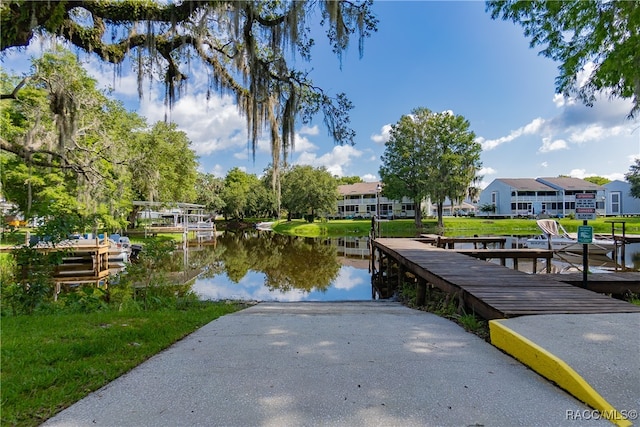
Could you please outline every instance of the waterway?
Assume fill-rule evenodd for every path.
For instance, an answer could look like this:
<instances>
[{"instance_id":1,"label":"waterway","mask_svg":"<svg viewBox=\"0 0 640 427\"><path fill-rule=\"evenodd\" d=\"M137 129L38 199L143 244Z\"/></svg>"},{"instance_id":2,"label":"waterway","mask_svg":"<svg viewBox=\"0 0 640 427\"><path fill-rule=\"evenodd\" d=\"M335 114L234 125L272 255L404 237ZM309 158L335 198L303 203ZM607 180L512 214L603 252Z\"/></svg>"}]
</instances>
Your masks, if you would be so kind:
<instances>
[{"instance_id":1,"label":"waterway","mask_svg":"<svg viewBox=\"0 0 640 427\"><path fill-rule=\"evenodd\" d=\"M173 265L177 267L181 260L185 277L192 278L200 271L191 288L203 299L212 300L228 299L252 301L347 301L376 299L372 290L369 266L369 252L366 238L303 238L279 235L270 232L253 231L241 233L226 233L216 238L214 242L191 247L176 253L177 258ZM552 273L577 272L582 269L582 255L559 254L552 262ZM589 260L591 273L604 273L621 269L622 265L605 256L591 256ZM640 244L627 245L624 263L625 268L640 271ZM520 260L519 269L532 274L533 264ZM515 247L522 242L522 238L508 237L507 247ZM540 259L537 265L538 273L543 273L546 267Z\"/></svg>"}]
</instances>

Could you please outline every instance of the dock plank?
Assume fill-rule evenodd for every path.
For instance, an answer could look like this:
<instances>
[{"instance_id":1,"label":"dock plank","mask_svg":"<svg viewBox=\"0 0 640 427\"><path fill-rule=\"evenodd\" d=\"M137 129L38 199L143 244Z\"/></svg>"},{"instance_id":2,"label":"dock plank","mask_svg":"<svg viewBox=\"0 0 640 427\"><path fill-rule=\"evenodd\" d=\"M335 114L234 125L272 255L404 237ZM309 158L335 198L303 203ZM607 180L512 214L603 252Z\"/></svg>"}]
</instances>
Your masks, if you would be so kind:
<instances>
[{"instance_id":1,"label":"dock plank","mask_svg":"<svg viewBox=\"0 0 640 427\"><path fill-rule=\"evenodd\" d=\"M613 313L640 312L640 307L626 302L563 282L549 275L538 275L521 272L450 250L435 247L413 239L395 238L379 238L372 241L373 248L396 262L409 272L446 291L459 293L467 305L471 306L479 314L487 319L516 317L521 315L546 314Z\"/></svg>"}]
</instances>

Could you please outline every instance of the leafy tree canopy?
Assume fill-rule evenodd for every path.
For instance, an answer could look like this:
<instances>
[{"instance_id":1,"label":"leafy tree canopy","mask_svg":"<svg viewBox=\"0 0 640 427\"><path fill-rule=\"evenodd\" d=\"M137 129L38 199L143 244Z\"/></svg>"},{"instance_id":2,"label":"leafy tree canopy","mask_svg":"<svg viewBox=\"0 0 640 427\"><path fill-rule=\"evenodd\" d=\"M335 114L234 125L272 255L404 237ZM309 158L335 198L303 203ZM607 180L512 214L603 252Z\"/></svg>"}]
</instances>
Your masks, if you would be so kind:
<instances>
[{"instance_id":1,"label":"leafy tree canopy","mask_svg":"<svg viewBox=\"0 0 640 427\"><path fill-rule=\"evenodd\" d=\"M224 187L224 180L212 174L198 172L196 182L196 203L204 205L209 212L219 212L224 208L225 204L221 197L221 194Z\"/></svg>"},{"instance_id":2,"label":"leafy tree canopy","mask_svg":"<svg viewBox=\"0 0 640 427\"><path fill-rule=\"evenodd\" d=\"M364 181L358 176L346 176L344 177L337 177L337 181L338 185L347 185L359 183L361 183Z\"/></svg>"},{"instance_id":3,"label":"leafy tree canopy","mask_svg":"<svg viewBox=\"0 0 640 427\"><path fill-rule=\"evenodd\" d=\"M314 85L307 70L294 68L291 64L298 58L297 64L308 62L314 41L311 35L311 20L318 15L334 51L339 56L346 49L352 36L357 35L361 55L364 39L376 30L377 21L371 10L372 0L338 1L201 1L161 2L134 0L112 1L93 0L79 1L3 1L0 7L0 50L24 47L37 35L45 36L54 35L87 52L94 53L107 63L120 64L128 57L133 59L141 82L143 76L162 79L166 85L169 106L181 85L188 79L191 63L196 60L207 66L210 90L234 96L241 111L246 117L249 136L254 149L260 132L265 128L269 130L274 156L274 167L278 167L281 154L284 158L293 146L295 117L301 117L306 124L318 113L323 113L330 135L339 143L353 143L355 134L349 126L348 112L353 106L343 93L333 97Z\"/></svg>"},{"instance_id":4,"label":"leafy tree canopy","mask_svg":"<svg viewBox=\"0 0 640 427\"><path fill-rule=\"evenodd\" d=\"M394 199L400 199L405 196L413 199L416 206L416 225L420 227L421 219L419 205L427 195L436 203L438 212L438 225L442 227L442 210L444 202L447 198L453 201L463 199L474 181L481 166L480 158L481 146L475 139L475 134L469 130L469 123L464 117L455 115L449 111L434 113L426 108L417 108L409 115L403 116L398 123L392 126L389 140L385 145L385 152L381 158L382 164L379 172L384 184L383 194Z\"/></svg>"},{"instance_id":5,"label":"leafy tree canopy","mask_svg":"<svg viewBox=\"0 0 640 427\"><path fill-rule=\"evenodd\" d=\"M625 178L631 185L630 191L630 195L635 198L640 198L640 159L636 159L634 164L630 166L629 173L625 174Z\"/></svg>"},{"instance_id":6,"label":"leafy tree canopy","mask_svg":"<svg viewBox=\"0 0 640 427\"><path fill-rule=\"evenodd\" d=\"M599 176L590 176L592 177L588 177L584 178L585 181L590 182L597 185L604 185L610 182L611 182L611 180L607 178Z\"/></svg>"},{"instance_id":7,"label":"leafy tree canopy","mask_svg":"<svg viewBox=\"0 0 640 427\"><path fill-rule=\"evenodd\" d=\"M500 18L513 21L523 27L525 35L531 38L531 47L543 46L542 55L559 62L559 75L556 80L557 91L569 96L575 95L587 105L592 106L599 92L603 91L613 96L632 100L633 106L628 116L632 117L640 111L640 2L623 0L603 1L542 1L492 0L487 2L487 8L493 19ZM587 81L580 81L584 75Z\"/></svg>"},{"instance_id":8,"label":"leafy tree canopy","mask_svg":"<svg viewBox=\"0 0 640 427\"><path fill-rule=\"evenodd\" d=\"M317 168L308 165L302 166L298 165L293 167L284 174L282 186L282 207L288 210L290 219L292 215L308 215L307 218L312 222L316 214L324 214L335 211L336 201L338 197L337 184L333 176L323 167Z\"/></svg>"}]
</instances>

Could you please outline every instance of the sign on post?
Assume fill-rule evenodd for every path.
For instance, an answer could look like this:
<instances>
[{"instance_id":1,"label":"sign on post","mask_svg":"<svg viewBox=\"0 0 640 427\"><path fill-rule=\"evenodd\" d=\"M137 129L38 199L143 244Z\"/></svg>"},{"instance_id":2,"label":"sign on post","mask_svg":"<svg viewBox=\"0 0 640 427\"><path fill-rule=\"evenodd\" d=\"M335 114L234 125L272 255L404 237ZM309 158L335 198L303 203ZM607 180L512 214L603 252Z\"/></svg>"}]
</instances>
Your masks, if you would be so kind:
<instances>
[{"instance_id":1,"label":"sign on post","mask_svg":"<svg viewBox=\"0 0 640 427\"><path fill-rule=\"evenodd\" d=\"M575 196L575 207L576 219L589 220L596 220L596 193L576 193Z\"/></svg>"},{"instance_id":2,"label":"sign on post","mask_svg":"<svg viewBox=\"0 0 640 427\"><path fill-rule=\"evenodd\" d=\"M589 244L593 242L593 227L589 226L579 226L578 229L578 243L583 244Z\"/></svg>"}]
</instances>

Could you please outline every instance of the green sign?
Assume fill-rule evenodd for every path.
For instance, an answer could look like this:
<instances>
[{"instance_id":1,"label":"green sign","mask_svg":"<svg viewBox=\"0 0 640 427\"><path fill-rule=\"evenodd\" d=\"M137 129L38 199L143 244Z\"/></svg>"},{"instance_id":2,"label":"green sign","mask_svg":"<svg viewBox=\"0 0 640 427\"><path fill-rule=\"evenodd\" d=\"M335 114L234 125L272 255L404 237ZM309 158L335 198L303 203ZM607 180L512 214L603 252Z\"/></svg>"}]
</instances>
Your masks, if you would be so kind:
<instances>
[{"instance_id":1,"label":"green sign","mask_svg":"<svg viewBox=\"0 0 640 427\"><path fill-rule=\"evenodd\" d=\"M585 244L587 244L592 243L593 239L593 227L591 226L579 226L578 229L578 243Z\"/></svg>"}]
</instances>

